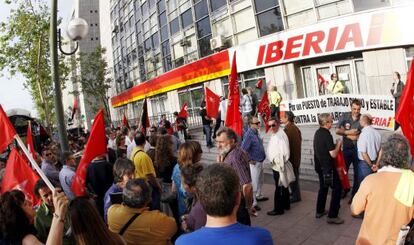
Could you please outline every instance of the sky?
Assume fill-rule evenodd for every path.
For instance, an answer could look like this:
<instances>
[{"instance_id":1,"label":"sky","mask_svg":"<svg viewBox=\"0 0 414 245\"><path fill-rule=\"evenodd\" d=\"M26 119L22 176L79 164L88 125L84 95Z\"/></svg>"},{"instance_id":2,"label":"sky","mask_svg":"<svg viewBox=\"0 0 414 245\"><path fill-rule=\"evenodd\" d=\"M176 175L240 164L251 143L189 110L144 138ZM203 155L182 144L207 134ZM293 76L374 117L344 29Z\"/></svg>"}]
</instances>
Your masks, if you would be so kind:
<instances>
[{"instance_id":1,"label":"sky","mask_svg":"<svg viewBox=\"0 0 414 245\"><path fill-rule=\"evenodd\" d=\"M36 117L37 113L31 96L28 90L24 88L23 84L25 79L21 74L17 74L11 78L10 74L5 71L0 71L0 103L3 107L5 111L16 108L20 108L25 109L31 112L31 115ZM74 0L58 0L58 16L62 18L63 22L62 26L64 26L68 21ZM10 13L11 7L10 5L4 3L4 0L0 0L0 21L6 21ZM50 2L49 0L46 1Z\"/></svg>"}]
</instances>

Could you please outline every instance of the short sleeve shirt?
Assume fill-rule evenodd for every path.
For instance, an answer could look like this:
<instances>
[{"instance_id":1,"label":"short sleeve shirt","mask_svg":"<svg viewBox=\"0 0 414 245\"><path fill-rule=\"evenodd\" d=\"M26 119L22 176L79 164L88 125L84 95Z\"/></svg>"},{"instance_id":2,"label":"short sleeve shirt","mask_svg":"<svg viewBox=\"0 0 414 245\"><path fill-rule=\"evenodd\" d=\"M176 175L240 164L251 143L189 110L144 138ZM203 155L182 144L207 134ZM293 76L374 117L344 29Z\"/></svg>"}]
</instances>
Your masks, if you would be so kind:
<instances>
[{"instance_id":1,"label":"short sleeve shirt","mask_svg":"<svg viewBox=\"0 0 414 245\"><path fill-rule=\"evenodd\" d=\"M334 168L334 162L329 152L335 149L335 145L333 141L333 138L329 130L321 127L315 132L313 145L314 149L315 170L318 171L328 172Z\"/></svg>"},{"instance_id":2,"label":"short sleeve shirt","mask_svg":"<svg viewBox=\"0 0 414 245\"><path fill-rule=\"evenodd\" d=\"M343 128L346 130L357 129L360 133L362 128L359 122L360 116L355 120L354 121L350 112L345 112L341 117L338 122L337 127L338 128L342 127ZM343 145L344 149L356 148L357 141L354 141L345 136L343 136Z\"/></svg>"},{"instance_id":3,"label":"short sleeve shirt","mask_svg":"<svg viewBox=\"0 0 414 245\"><path fill-rule=\"evenodd\" d=\"M143 150L138 147L136 147L133 151L131 155L131 159L134 163L135 167L135 178L147 178L147 175L152 174L156 177L156 175L154 167L151 159Z\"/></svg>"}]
</instances>

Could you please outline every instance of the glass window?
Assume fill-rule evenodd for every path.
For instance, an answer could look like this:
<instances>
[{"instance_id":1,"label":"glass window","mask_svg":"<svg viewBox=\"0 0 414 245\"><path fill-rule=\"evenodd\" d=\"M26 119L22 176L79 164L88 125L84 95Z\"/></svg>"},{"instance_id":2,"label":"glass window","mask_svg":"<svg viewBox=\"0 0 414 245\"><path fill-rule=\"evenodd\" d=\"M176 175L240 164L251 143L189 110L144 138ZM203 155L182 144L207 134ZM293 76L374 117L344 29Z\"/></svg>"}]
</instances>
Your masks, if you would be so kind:
<instances>
[{"instance_id":1,"label":"glass window","mask_svg":"<svg viewBox=\"0 0 414 245\"><path fill-rule=\"evenodd\" d=\"M190 8L181 15L182 27L184 29L188 26L192 24L193 22L193 20L191 8Z\"/></svg>"},{"instance_id":2,"label":"glass window","mask_svg":"<svg viewBox=\"0 0 414 245\"><path fill-rule=\"evenodd\" d=\"M171 12L177 9L177 0L169 0L168 3L168 11Z\"/></svg>"},{"instance_id":3,"label":"glass window","mask_svg":"<svg viewBox=\"0 0 414 245\"><path fill-rule=\"evenodd\" d=\"M168 39L168 27L167 25L163 27L162 27L160 32L161 34L161 42L162 42Z\"/></svg>"},{"instance_id":4,"label":"glass window","mask_svg":"<svg viewBox=\"0 0 414 245\"><path fill-rule=\"evenodd\" d=\"M211 34L211 30L210 21L209 17L207 17L197 22L197 33L199 38L203 37L207 35Z\"/></svg>"},{"instance_id":5,"label":"glass window","mask_svg":"<svg viewBox=\"0 0 414 245\"><path fill-rule=\"evenodd\" d=\"M184 57L181 57L177 59L174 61L174 67L176 68L181 66L184 65Z\"/></svg>"},{"instance_id":6,"label":"glass window","mask_svg":"<svg viewBox=\"0 0 414 245\"><path fill-rule=\"evenodd\" d=\"M195 12L195 16L196 20L198 20L208 15L208 9L206 0L202 0L194 6Z\"/></svg>"},{"instance_id":7,"label":"glass window","mask_svg":"<svg viewBox=\"0 0 414 245\"><path fill-rule=\"evenodd\" d=\"M273 33L278 32L283 30L283 24L280 11L280 10L279 6L278 8L272 9L259 14L257 16L260 31L260 35L263 36Z\"/></svg>"},{"instance_id":8,"label":"glass window","mask_svg":"<svg viewBox=\"0 0 414 245\"><path fill-rule=\"evenodd\" d=\"M152 42L151 38L149 38L145 40L144 45L145 51L147 52L151 50L152 50Z\"/></svg>"},{"instance_id":9,"label":"glass window","mask_svg":"<svg viewBox=\"0 0 414 245\"><path fill-rule=\"evenodd\" d=\"M173 35L179 31L179 22L178 17L174 19L170 22L170 27L171 35Z\"/></svg>"},{"instance_id":10,"label":"glass window","mask_svg":"<svg viewBox=\"0 0 414 245\"><path fill-rule=\"evenodd\" d=\"M198 41L200 49L200 57L208 56L209 55L213 53L213 52L210 47L210 43L211 35L210 35L203 38Z\"/></svg>"},{"instance_id":11,"label":"glass window","mask_svg":"<svg viewBox=\"0 0 414 245\"><path fill-rule=\"evenodd\" d=\"M258 13L268 9L279 5L278 0L255 0L255 3L256 13Z\"/></svg>"},{"instance_id":12,"label":"glass window","mask_svg":"<svg viewBox=\"0 0 414 245\"><path fill-rule=\"evenodd\" d=\"M158 10L160 13L164 11L165 9L165 0L162 0L158 2Z\"/></svg>"},{"instance_id":13,"label":"glass window","mask_svg":"<svg viewBox=\"0 0 414 245\"><path fill-rule=\"evenodd\" d=\"M361 11L370 9L383 7L390 6L390 0L353 0L354 7L355 11Z\"/></svg>"},{"instance_id":14,"label":"glass window","mask_svg":"<svg viewBox=\"0 0 414 245\"><path fill-rule=\"evenodd\" d=\"M166 12L164 12L160 14L159 17L160 26L163 26L167 24L167 21Z\"/></svg>"},{"instance_id":15,"label":"glass window","mask_svg":"<svg viewBox=\"0 0 414 245\"><path fill-rule=\"evenodd\" d=\"M163 56L167 56L170 55L170 47L168 39L167 41L162 43L162 54Z\"/></svg>"},{"instance_id":16,"label":"glass window","mask_svg":"<svg viewBox=\"0 0 414 245\"><path fill-rule=\"evenodd\" d=\"M159 47L159 43L160 44L158 32L157 32L153 34L152 37L153 48L156 49L160 48Z\"/></svg>"},{"instance_id":17,"label":"glass window","mask_svg":"<svg viewBox=\"0 0 414 245\"><path fill-rule=\"evenodd\" d=\"M211 7L211 11L215 11L219 9L227 4L226 1L227 0L210 0Z\"/></svg>"},{"instance_id":18,"label":"glass window","mask_svg":"<svg viewBox=\"0 0 414 245\"><path fill-rule=\"evenodd\" d=\"M171 56L168 56L163 59L163 63L164 71L166 72L172 69L172 65Z\"/></svg>"},{"instance_id":19,"label":"glass window","mask_svg":"<svg viewBox=\"0 0 414 245\"><path fill-rule=\"evenodd\" d=\"M147 1L143 3L141 7L142 15L143 19L147 19L149 15L149 12L148 1Z\"/></svg>"}]
</instances>

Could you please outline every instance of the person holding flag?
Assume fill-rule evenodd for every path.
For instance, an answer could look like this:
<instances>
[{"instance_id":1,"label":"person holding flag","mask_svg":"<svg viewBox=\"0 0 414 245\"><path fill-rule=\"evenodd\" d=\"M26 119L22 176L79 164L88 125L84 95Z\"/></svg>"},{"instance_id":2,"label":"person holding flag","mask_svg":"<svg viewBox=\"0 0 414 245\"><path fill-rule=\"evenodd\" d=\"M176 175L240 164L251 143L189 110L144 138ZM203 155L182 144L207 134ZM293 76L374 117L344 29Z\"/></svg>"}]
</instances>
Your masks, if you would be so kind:
<instances>
[{"instance_id":1,"label":"person holding flag","mask_svg":"<svg viewBox=\"0 0 414 245\"><path fill-rule=\"evenodd\" d=\"M225 126L230 128L235 131L240 138L242 135L242 127L243 123L241 115L239 108L240 104L240 96L238 83L237 76L236 51L233 55L232 65L229 84L228 104L225 122Z\"/></svg>"},{"instance_id":2,"label":"person holding flag","mask_svg":"<svg viewBox=\"0 0 414 245\"><path fill-rule=\"evenodd\" d=\"M173 114L175 118L175 122L174 124L177 132L182 134L185 140L188 139L187 126L186 118L180 117L180 115L176 110Z\"/></svg>"}]
</instances>

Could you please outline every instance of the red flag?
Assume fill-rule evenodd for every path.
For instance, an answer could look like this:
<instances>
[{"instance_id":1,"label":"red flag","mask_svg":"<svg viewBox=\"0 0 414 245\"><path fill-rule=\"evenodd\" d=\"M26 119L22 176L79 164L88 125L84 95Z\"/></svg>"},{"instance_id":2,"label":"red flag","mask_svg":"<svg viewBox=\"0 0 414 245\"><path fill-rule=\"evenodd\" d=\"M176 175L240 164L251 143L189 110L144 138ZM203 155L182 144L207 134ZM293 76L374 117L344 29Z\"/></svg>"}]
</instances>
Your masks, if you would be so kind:
<instances>
[{"instance_id":1,"label":"red flag","mask_svg":"<svg viewBox=\"0 0 414 245\"><path fill-rule=\"evenodd\" d=\"M2 182L2 187L1 189L2 193L16 189L20 190L25 193L27 199L31 201L35 205L39 203L39 201L34 194L33 191L35 183L37 182L39 178L35 172L30 168L28 163L25 160L20 154L16 148L13 148L9 156L5 170L4 176Z\"/></svg>"},{"instance_id":2,"label":"red flag","mask_svg":"<svg viewBox=\"0 0 414 245\"><path fill-rule=\"evenodd\" d=\"M3 109L1 105L0 106L0 153L4 151L7 147L13 140L15 135L16 135L16 132L9 119Z\"/></svg>"},{"instance_id":3,"label":"red flag","mask_svg":"<svg viewBox=\"0 0 414 245\"><path fill-rule=\"evenodd\" d=\"M188 118L188 114L187 107L188 109L187 102L185 102L182 107L178 115L178 117L183 118Z\"/></svg>"},{"instance_id":4,"label":"red flag","mask_svg":"<svg viewBox=\"0 0 414 245\"><path fill-rule=\"evenodd\" d=\"M146 134L147 128L151 127L150 126L150 123L148 114L147 103L147 99L145 98L144 100L142 116L141 117L141 131L145 136Z\"/></svg>"},{"instance_id":5,"label":"red flag","mask_svg":"<svg viewBox=\"0 0 414 245\"><path fill-rule=\"evenodd\" d=\"M336 166L341 183L343 189L345 190L349 190L350 188L350 181L349 183L348 173L346 169L346 166L342 150L340 150L336 158L335 157Z\"/></svg>"},{"instance_id":6,"label":"red flag","mask_svg":"<svg viewBox=\"0 0 414 245\"><path fill-rule=\"evenodd\" d=\"M73 180L72 187L73 194L77 197L86 195L86 188L85 186L87 170L89 165L94 158L107 152L106 137L105 132L104 115L104 111L101 109L97 114L94 120L93 124L87 144L86 144L84 152L80 162Z\"/></svg>"},{"instance_id":7,"label":"red flag","mask_svg":"<svg viewBox=\"0 0 414 245\"><path fill-rule=\"evenodd\" d=\"M123 126L124 126L128 128L129 128L129 123L127 118L124 112L123 117L123 122L122 120Z\"/></svg>"},{"instance_id":8,"label":"red flag","mask_svg":"<svg viewBox=\"0 0 414 245\"><path fill-rule=\"evenodd\" d=\"M258 111L260 114L264 122L265 122L266 132L268 132L269 128L268 124L267 123L271 115L271 113L269 105L269 101L267 91L265 91L261 100L259 104L258 105Z\"/></svg>"},{"instance_id":9,"label":"red flag","mask_svg":"<svg viewBox=\"0 0 414 245\"><path fill-rule=\"evenodd\" d=\"M219 96L212 91L207 87L205 89L206 110L207 116L211 118L217 118L219 110L220 100L220 96Z\"/></svg>"},{"instance_id":10,"label":"red flag","mask_svg":"<svg viewBox=\"0 0 414 245\"><path fill-rule=\"evenodd\" d=\"M71 120L73 120L75 114L78 109L78 101L76 97L74 97L74 101L72 111Z\"/></svg>"},{"instance_id":11,"label":"red flag","mask_svg":"<svg viewBox=\"0 0 414 245\"><path fill-rule=\"evenodd\" d=\"M36 160L36 152L34 146L32 135L31 125L31 121L28 121L27 133L26 142L27 140L28 149L34 160Z\"/></svg>"},{"instance_id":12,"label":"red flag","mask_svg":"<svg viewBox=\"0 0 414 245\"><path fill-rule=\"evenodd\" d=\"M404 135L410 143L411 155L414 156L414 62L412 59L410 69L407 75L407 80L402 93L397 113L396 114L396 121L400 124L402 131Z\"/></svg>"},{"instance_id":13,"label":"red flag","mask_svg":"<svg viewBox=\"0 0 414 245\"><path fill-rule=\"evenodd\" d=\"M242 134L242 124L243 124L240 111L239 112L240 96L238 83L237 76L236 53L234 52L231 72L229 84L228 106L226 116L225 126L233 129L240 137Z\"/></svg>"},{"instance_id":14,"label":"red flag","mask_svg":"<svg viewBox=\"0 0 414 245\"><path fill-rule=\"evenodd\" d=\"M261 89L263 85L263 80L261 79L257 81L259 82L256 83L256 88Z\"/></svg>"}]
</instances>

